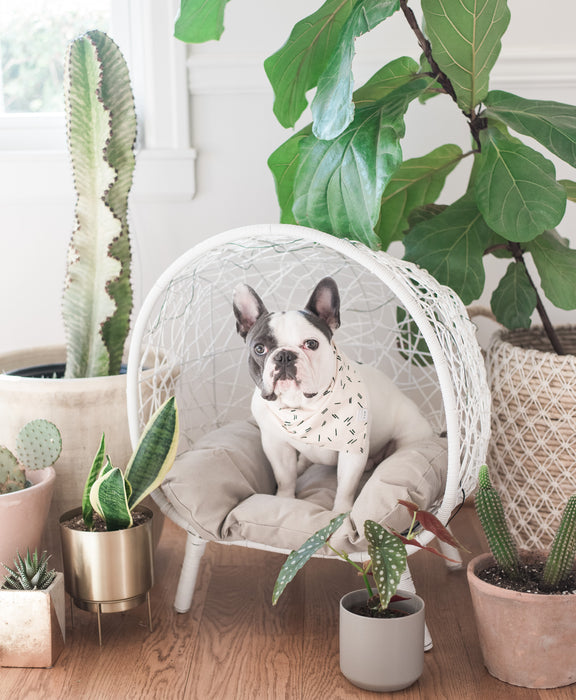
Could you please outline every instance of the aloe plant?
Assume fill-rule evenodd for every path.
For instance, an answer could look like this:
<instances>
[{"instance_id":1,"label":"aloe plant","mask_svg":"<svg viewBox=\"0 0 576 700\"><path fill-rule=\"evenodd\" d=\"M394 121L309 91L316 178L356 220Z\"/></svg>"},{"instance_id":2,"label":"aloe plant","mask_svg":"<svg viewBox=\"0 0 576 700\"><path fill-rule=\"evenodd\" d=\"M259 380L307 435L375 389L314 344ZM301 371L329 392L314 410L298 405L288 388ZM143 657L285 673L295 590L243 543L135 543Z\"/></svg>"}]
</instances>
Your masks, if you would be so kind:
<instances>
[{"instance_id":1,"label":"aloe plant","mask_svg":"<svg viewBox=\"0 0 576 700\"><path fill-rule=\"evenodd\" d=\"M16 454L13 454L6 446L0 446L0 494L12 493L24 489L28 484L26 478L25 469L35 470L52 466L60 456L62 445L61 435L57 427L51 422L44 419L37 419L27 423L19 432L16 441Z\"/></svg>"},{"instance_id":2,"label":"aloe plant","mask_svg":"<svg viewBox=\"0 0 576 700\"><path fill-rule=\"evenodd\" d=\"M366 520L364 527L364 534L367 541L370 560L367 565L362 566L353 561L346 552L334 548L330 542L333 535L341 526L349 513L343 513L332 519L328 525L315 533L298 549L291 552L280 570L273 590L272 603L275 605L288 584L321 547L327 546L340 558L356 569L362 577L369 596L369 607L381 612L387 609L395 594L407 564L406 545L413 545L446 559L452 561L433 547L420 544L416 538L421 531L428 530L441 540L456 548L464 549L462 546L432 513L422 510L413 502L398 500L400 504L407 508L412 516L412 522L406 535L385 528L380 524L372 520ZM370 574L374 579L378 593L375 594L370 581Z\"/></svg>"},{"instance_id":3,"label":"aloe plant","mask_svg":"<svg viewBox=\"0 0 576 700\"><path fill-rule=\"evenodd\" d=\"M148 494L158 487L172 466L175 458L179 435L179 423L177 406L173 396L165 402L151 417L145 428L124 472L113 466L105 451L105 440L103 436L97 453L93 461L84 489L82 503L82 512L84 523L89 530L94 528L94 511L103 519L109 531L130 528L133 523L132 511Z\"/></svg>"},{"instance_id":4,"label":"aloe plant","mask_svg":"<svg viewBox=\"0 0 576 700\"><path fill-rule=\"evenodd\" d=\"M479 470L479 488L475 497L477 513L494 559L506 577L513 581L523 581L526 577L526 572L522 565L522 558L517 549L508 527L500 497L490 480L488 467L484 464ZM540 579L543 590L561 590L575 570L576 546L576 494L569 498L558 529L549 552Z\"/></svg>"},{"instance_id":5,"label":"aloe plant","mask_svg":"<svg viewBox=\"0 0 576 700\"><path fill-rule=\"evenodd\" d=\"M131 255L127 214L128 200L135 164L134 148L137 127L134 102L127 65L117 45L104 32L93 30L72 41L67 50L64 81L67 133L76 193L76 226L70 242L63 306L63 313L67 342L66 377L86 377L118 374L129 329L133 298L131 283Z\"/></svg>"},{"instance_id":6,"label":"aloe plant","mask_svg":"<svg viewBox=\"0 0 576 700\"><path fill-rule=\"evenodd\" d=\"M492 296L491 307L498 320L508 328L529 327L536 308L556 352L563 350L543 305L540 288L552 304L563 309L576 309L576 251L554 230L563 218L567 201L576 201L576 181L557 180L553 162L520 139L526 136L542 145L547 151L574 167L576 163L576 106L547 100L525 99L506 91L490 90L490 76L500 54L502 40L511 18L507 0L413 0L328 0L293 27L284 45L263 63L274 92L274 113L283 127L293 128L307 107L309 93L316 88L311 104L313 122L293 133L270 157L268 163L275 180L282 222L310 226L338 236L356 239L375 249L386 249L394 241L404 241L406 258L429 270L440 282L453 288L467 305L482 295L485 285L484 256L491 255L510 261ZM401 144L406 132L405 115L411 103L430 99L443 94L453 102L455 119L464 119L469 129L471 148L448 143L412 159L404 159ZM403 55L385 65L353 92L353 60L356 39L399 13L415 35L412 47L422 52L419 62ZM201 42L221 37L227 0L182 0L174 35L185 42ZM465 195L452 202L439 201L447 175L470 160L474 162ZM539 286L525 264L531 257L540 278ZM423 18L421 27L411 7L419 4ZM420 137L427 123L419 122Z\"/></svg>"},{"instance_id":7,"label":"aloe plant","mask_svg":"<svg viewBox=\"0 0 576 700\"><path fill-rule=\"evenodd\" d=\"M48 562L49 556L45 550L39 558L36 549L32 555L28 549L25 559L18 553L14 561L14 568L10 568L5 563L4 566L9 573L5 578L1 588L11 590L44 590L48 588L54 580L56 576L56 570L48 570Z\"/></svg>"}]
</instances>

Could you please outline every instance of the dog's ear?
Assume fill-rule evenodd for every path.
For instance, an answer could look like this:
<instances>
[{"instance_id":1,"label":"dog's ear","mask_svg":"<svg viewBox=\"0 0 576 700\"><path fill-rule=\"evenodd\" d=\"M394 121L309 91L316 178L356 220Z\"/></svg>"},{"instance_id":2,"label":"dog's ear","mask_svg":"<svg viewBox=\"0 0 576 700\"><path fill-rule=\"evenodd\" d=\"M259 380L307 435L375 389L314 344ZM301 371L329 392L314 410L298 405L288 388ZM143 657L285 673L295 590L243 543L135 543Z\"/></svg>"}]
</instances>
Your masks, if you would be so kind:
<instances>
[{"instance_id":1,"label":"dog's ear","mask_svg":"<svg viewBox=\"0 0 576 700\"><path fill-rule=\"evenodd\" d=\"M236 327L238 334L245 340L248 333L261 315L267 313L267 310L257 293L249 286L245 284L240 284L235 288L233 296L233 308L235 316L237 320Z\"/></svg>"},{"instance_id":2,"label":"dog's ear","mask_svg":"<svg viewBox=\"0 0 576 700\"><path fill-rule=\"evenodd\" d=\"M340 301L338 288L334 280L330 277L326 277L321 280L315 288L307 304L306 309L325 321L331 330L334 331L340 326Z\"/></svg>"}]
</instances>

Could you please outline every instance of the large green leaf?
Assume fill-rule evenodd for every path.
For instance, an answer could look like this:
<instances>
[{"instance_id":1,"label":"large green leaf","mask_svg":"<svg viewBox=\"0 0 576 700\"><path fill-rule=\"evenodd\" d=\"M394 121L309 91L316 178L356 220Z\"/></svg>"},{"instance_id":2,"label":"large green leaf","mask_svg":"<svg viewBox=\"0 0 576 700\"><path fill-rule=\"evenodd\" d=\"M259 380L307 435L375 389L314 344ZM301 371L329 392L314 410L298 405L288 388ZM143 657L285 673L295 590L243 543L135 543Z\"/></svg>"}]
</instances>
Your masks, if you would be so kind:
<instances>
[{"instance_id":1,"label":"large green leaf","mask_svg":"<svg viewBox=\"0 0 576 700\"><path fill-rule=\"evenodd\" d=\"M447 176L462 159L462 151L458 146L449 144L436 149L425 156L404 161L395 172L388 184L383 195L379 221L376 230L382 249L386 250L392 241L401 239L408 226L408 215L416 208L436 201L442 190Z\"/></svg>"},{"instance_id":2,"label":"large green leaf","mask_svg":"<svg viewBox=\"0 0 576 700\"><path fill-rule=\"evenodd\" d=\"M287 224L296 224L292 209L294 200L294 189L300 158L300 145L302 140L311 134L311 124L291 137L272 153L268 160L268 165L275 180L277 196L281 211L280 222Z\"/></svg>"},{"instance_id":3,"label":"large green leaf","mask_svg":"<svg viewBox=\"0 0 576 700\"><path fill-rule=\"evenodd\" d=\"M557 307L569 310L576 309L576 250L569 248L567 241L559 237L555 231L547 231L530 242L525 246L532 255L540 277L542 289L550 301Z\"/></svg>"},{"instance_id":4,"label":"large green leaf","mask_svg":"<svg viewBox=\"0 0 576 700\"><path fill-rule=\"evenodd\" d=\"M487 243L492 238L492 232L485 222L474 201L473 195L467 194L436 216L414 226L404 238L405 250L405 258L425 268L441 283L451 287L461 298L464 303L468 304L479 297L483 290L485 279L483 256Z\"/></svg>"},{"instance_id":5,"label":"large green leaf","mask_svg":"<svg viewBox=\"0 0 576 700\"><path fill-rule=\"evenodd\" d=\"M488 225L508 240L519 242L529 241L543 231L557 225L563 217L566 205L566 190L556 182L554 165L541 154L496 128L490 128L482 131L480 138L482 151L477 157L474 169L476 199L478 206Z\"/></svg>"},{"instance_id":6,"label":"large green leaf","mask_svg":"<svg viewBox=\"0 0 576 700\"><path fill-rule=\"evenodd\" d=\"M536 307L537 299L536 292L530 283L523 265L517 262L511 262L491 297L491 308L498 322L511 330L519 328L530 328L531 316Z\"/></svg>"},{"instance_id":7,"label":"large green leaf","mask_svg":"<svg viewBox=\"0 0 576 700\"><path fill-rule=\"evenodd\" d=\"M94 483L90 492L90 500L94 510L106 521L106 528L110 531L124 529L131 527L133 521L128 502L128 488L121 471L117 468L113 468L98 478Z\"/></svg>"},{"instance_id":8,"label":"large green leaf","mask_svg":"<svg viewBox=\"0 0 576 700\"><path fill-rule=\"evenodd\" d=\"M434 58L441 69L450 80L454 88L460 108L468 115L487 96L490 72L496 61L501 49L501 39L509 23L510 15L506 0L459 0L452 2L441 0L422 0L422 7L427 35L430 41Z\"/></svg>"},{"instance_id":9,"label":"large green leaf","mask_svg":"<svg viewBox=\"0 0 576 700\"><path fill-rule=\"evenodd\" d=\"M378 247L378 240L373 230L379 216L382 195L387 183L402 160L400 141L405 132L404 115L411 101L417 98L430 84L430 78L420 78L398 88L378 102L358 110L352 123L342 134L332 141L319 141L312 135L301 142L299 166L296 179L293 211L297 222L339 236L359 240L372 247Z\"/></svg>"},{"instance_id":10,"label":"large green leaf","mask_svg":"<svg viewBox=\"0 0 576 700\"><path fill-rule=\"evenodd\" d=\"M567 197L571 202L576 202L576 182L568 180L559 180L559 182L565 189L567 193Z\"/></svg>"},{"instance_id":11,"label":"large green leaf","mask_svg":"<svg viewBox=\"0 0 576 700\"><path fill-rule=\"evenodd\" d=\"M576 106L550 101L525 99L503 91L491 91L486 98L485 102L487 115L499 119L516 131L533 138L557 156L571 165L576 167Z\"/></svg>"},{"instance_id":12,"label":"large green leaf","mask_svg":"<svg viewBox=\"0 0 576 700\"><path fill-rule=\"evenodd\" d=\"M152 416L143 431L137 446L126 469L125 478L131 487L129 503L131 510L153 490L159 486L165 476L172 466L175 459L179 436L179 422L176 400L172 397L165 402Z\"/></svg>"},{"instance_id":13,"label":"large green leaf","mask_svg":"<svg viewBox=\"0 0 576 700\"><path fill-rule=\"evenodd\" d=\"M264 61L264 68L275 93L274 112L280 123L287 128L293 126L307 106L306 92L316 86L334 51L338 45L340 33L357 0L327 0L318 10L295 25L287 41L281 49Z\"/></svg>"},{"instance_id":14,"label":"large green leaf","mask_svg":"<svg viewBox=\"0 0 576 700\"><path fill-rule=\"evenodd\" d=\"M372 520L366 520L364 527L365 536L368 543L368 551L372 564L372 572L377 586L380 599L380 609L386 609L392 597L396 592L402 576L406 568L407 560L406 548L400 539Z\"/></svg>"},{"instance_id":15,"label":"large green leaf","mask_svg":"<svg viewBox=\"0 0 576 700\"><path fill-rule=\"evenodd\" d=\"M418 63L409 57L400 57L389 62L380 69L363 85L356 90L353 94L353 99L356 109L368 106L382 99L393 91L411 81L418 75L419 69Z\"/></svg>"},{"instance_id":16,"label":"large green leaf","mask_svg":"<svg viewBox=\"0 0 576 700\"><path fill-rule=\"evenodd\" d=\"M332 519L328 525L315 533L302 544L297 550L293 550L288 556L281 569L277 578L273 592L272 603L275 605L288 584L290 583L298 572L312 557L321 547L325 545L332 535L342 524L348 513L343 513Z\"/></svg>"},{"instance_id":17,"label":"large green leaf","mask_svg":"<svg viewBox=\"0 0 576 700\"><path fill-rule=\"evenodd\" d=\"M311 106L314 124L314 135L320 139L332 139L339 135L350 123L354 118L353 86L354 80L352 70L352 64L355 52L355 39L371 30L399 9L399 0L360 0L355 6L340 34L338 43L326 68L319 78L317 91Z\"/></svg>"},{"instance_id":18,"label":"large green leaf","mask_svg":"<svg viewBox=\"0 0 576 700\"><path fill-rule=\"evenodd\" d=\"M179 12L175 22L174 36L179 40L189 43L200 43L211 40L218 40L224 29L223 17L226 5L229 0L181 0Z\"/></svg>"}]
</instances>

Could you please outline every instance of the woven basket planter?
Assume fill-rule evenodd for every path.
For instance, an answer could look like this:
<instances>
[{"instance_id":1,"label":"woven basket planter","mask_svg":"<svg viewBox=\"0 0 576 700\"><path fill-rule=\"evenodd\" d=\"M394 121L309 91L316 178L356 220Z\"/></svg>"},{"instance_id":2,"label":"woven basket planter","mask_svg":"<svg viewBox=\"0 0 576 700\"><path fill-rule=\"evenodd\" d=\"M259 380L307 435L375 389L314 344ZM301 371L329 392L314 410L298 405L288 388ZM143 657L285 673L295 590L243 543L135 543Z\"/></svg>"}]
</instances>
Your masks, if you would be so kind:
<instances>
[{"instance_id":1,"label":"woven basket planter","mask_svg":"<svg viewBox=\"0 0 576 700\"><path fill-rule=\"evenodd\" d=\"M528 330L500 331L495 334L487 352L487 373L492 396L492 435L487 457L495 485L502 496L511 528L519 545L528 549L549 549L567 498L576 491L576 326L556 328L567 355L561 356L554 353L542 328L536 327Z\"/></svg>"}]
</instances>

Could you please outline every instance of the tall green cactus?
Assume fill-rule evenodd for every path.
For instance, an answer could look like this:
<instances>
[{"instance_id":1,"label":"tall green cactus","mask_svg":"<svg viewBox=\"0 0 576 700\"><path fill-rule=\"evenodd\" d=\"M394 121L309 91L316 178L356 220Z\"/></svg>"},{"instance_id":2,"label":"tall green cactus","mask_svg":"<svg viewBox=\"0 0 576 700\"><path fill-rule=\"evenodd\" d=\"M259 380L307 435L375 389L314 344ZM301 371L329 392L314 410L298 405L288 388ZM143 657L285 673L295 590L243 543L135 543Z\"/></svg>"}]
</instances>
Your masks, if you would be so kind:
<instances>
[{"instance_id":1,"label":"tall green cactus","mask_svg":"<svg viewBox=\"0 0 576 700\"><path fill-rule=\"evenodd\" d=\"M569 498L547 559L542 576L542 581L545 587L550 589L561 587L566 580L574 570L574 564L576 556L576 494Z\"/></svg>"},{"instance_id":2,"label":"tall green cactus","mask_svg":"<svg viewBox=\"0 0 576 700\"><path fill-rule=\"evenodd\" d=\"M518 550L507 525L503 507L499 494L491 484L487 465L483 465L479 472L479 489L475 498L476 508L482 527L487 538L490 549L498 565L508 577L516 581L520 577Z\"/></svg>"},{"instance_id":3,"label":"tall green cactus","mask_svg":"<svg viewBox=\"0 0 576 700\"><path fill-rule=\"evenodd\" d=\"M49 421L42 419L36 419L26 424L20 431L16 440L16 456L6 447L0 445L0 494L10 493L24 489L27 483L24 469L34 470L52 466L60 455L62 447L61 435L57 427Z\"/></svg>"},{"instance_id":4,"label":"tall green cactus","mask_svg":"<svg viewBox=\"0 0 576 700\"><path fill-rule=\"evenodd\" d=\"M66 376L70 378L119 374L129 326L133 300L131 281L131 256L127 215L128 201L135 164L134 148L137 124L128 68L118 47L104 32L93 30L74 40L68 47L64 78L68 144L71 157L76 193L76 227L70 243L66 281L63 299L63 314L67 341Z\"/></svg>"}]
</instances>

